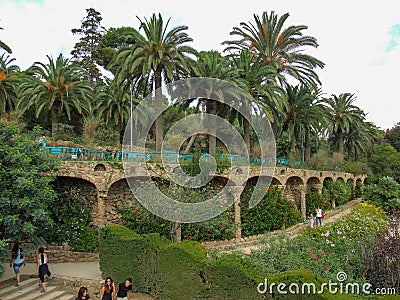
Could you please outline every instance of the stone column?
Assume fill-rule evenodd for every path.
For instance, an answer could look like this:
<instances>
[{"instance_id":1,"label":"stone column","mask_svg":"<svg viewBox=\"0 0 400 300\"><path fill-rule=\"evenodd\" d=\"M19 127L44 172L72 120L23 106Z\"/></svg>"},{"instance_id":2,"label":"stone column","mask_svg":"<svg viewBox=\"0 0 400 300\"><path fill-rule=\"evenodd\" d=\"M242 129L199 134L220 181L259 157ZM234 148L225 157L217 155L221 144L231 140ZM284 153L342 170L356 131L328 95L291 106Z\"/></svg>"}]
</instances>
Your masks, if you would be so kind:
<instances>
[{"instance_id":1,"label":"stone column","mask_svg":"<svg viewBox=\"0 0 400 300\"><path fill-rule=\"evenodd\" d=\"M108 190L98 190L97 195L97 210L94 215L93 219L94 223L97 227L101 227L106 225L107 221L105 213L106 209L106 203L108 194Z\"/></svg>"},{"instance_id":2,"label":"stone column","mask_svg":"<svg viewBox=\"0 0 400 300\"><path fill-rule=\"evenodd\" d=\"M306 184L305 186L304 184L302 189L300 189L301 197L301 212L303 219L306 219Z\"/></svg>"},{"instance_id":3,"label":"stone column","mask_svg":"<svg viewBox=\"0 0 400 300\"><path fill-rule=\"evenodd\" d=\"M234 204L235 218L235 227L236 225L235 234L235 239L239 241L241 240L241 214L240 199L240 195L238 199L237 198Z\"/></svg>"},{"instance_id":4,"label":"stone column","mask_svg":"<svg viewBox=\"0 0 400 300\"><path fill-rule=\"evenodd\" d=\"M320 194L321 195L322 194L323 184L321 183L322 184L317 184L315 185L317 189L319 195Z\"/></svg>"}]
</instances>

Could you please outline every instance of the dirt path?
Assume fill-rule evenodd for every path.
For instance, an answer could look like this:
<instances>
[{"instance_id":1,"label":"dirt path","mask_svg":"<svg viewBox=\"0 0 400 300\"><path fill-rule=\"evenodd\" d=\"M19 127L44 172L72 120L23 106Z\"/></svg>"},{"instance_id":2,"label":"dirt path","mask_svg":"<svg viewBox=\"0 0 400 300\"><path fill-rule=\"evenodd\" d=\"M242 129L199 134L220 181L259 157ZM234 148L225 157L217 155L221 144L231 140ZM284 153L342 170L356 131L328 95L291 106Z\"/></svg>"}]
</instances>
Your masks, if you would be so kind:
<instances>
[{"instance_id":1,"label":"dirt path","mask_svg":"<svg viewBox=\"0 0 400 300\"><path fill-rule=\"evenodd\" d=\"M284 230L280 230L276 231L266 234L253 237L243 238L239 241L233 240L229 241L215 242L207 242L202 244L207 248L205 249L218 249L224 252L228 253L235 252L239 251L245 254L250 254L252 250L258 249L261 246L265 246L266 242L269 238L279 236L277 235L283 234L287 236L292 238L296 237L299 233L309 227L308 221L306 224L302 223L296 225ZM350 214L355 206L362 202L361 198L354 200L347 203L346 204L334 209L326 212L323 224L327 224L335 221L341 218L346 215Z\"/></svg>"}]
</instances>

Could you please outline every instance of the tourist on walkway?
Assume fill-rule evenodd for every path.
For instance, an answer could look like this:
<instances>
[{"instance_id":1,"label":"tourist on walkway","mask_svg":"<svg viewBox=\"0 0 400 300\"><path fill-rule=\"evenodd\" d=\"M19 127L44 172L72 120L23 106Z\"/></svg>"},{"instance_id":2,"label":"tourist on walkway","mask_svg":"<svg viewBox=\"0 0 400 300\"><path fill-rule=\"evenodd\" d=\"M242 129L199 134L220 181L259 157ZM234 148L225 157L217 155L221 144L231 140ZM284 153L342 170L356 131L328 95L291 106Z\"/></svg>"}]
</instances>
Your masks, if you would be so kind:
<instances>
[{"instance_id":1,"label":"tourist on walkway","mask_svg":"<svg viewBox=\"0 0 400 300\"><path fill-rule=\"evenodd\" d=\"M15 242L14 245L12 249L10 263L10 267L13 266L14 272L16 276L16 282L15 286L19 286L20 284L20 268L23 264L25 266L26 264L24 260L22 252L23 252L22 246L20 242Z\"/></svg>"},{"instance_id":2,"label":"tourist on walkway","mask_svg":"<svg viewBox=\"0 0 400 300\"><path fill-rule=\"evenodd\" d=\"M49 276L52 274L51 273L48 266L48 262L47 255L44 251L44 247L39 247L38 251L39 253L37 257L37 266L38 276L40 280L40 284L42 288L41 293L47 292L45 280L45 275Z\"/></svg>"},{"instance_id":3,"label":"tourist on walkway","mask_svg":"<svg viewBox=\"0 0 400 300\"><path fill-rule=\"evenodd\" d=\"M322 209L318 206L316 210L316 225L317 227L319 222L320 226L322 226Z\"/></svg>"},{"instance_id":4,"label":"tourist on walkway","mask_svg":"<svg viewBox=\"0 0 400 300\"><path fill-rule=\"evenodd\" d=\"M102 288L100 296L100 300L113 300L113 294L115 290L114 282L113 281L111 277L107 277L105 281L104 285Z\"/></svg>"},{"instance_id":5,"label":"tourist on walkway","mask_svg":"<svg viewBox=\"0 0 400 300\"><path fill-rule=\"evenodd\" d=\"M130 292L132 289L132 278L127 278L127 279L124 283L120 283L117 288L116 293L116 299L119 300L130 300Z\"/></svg>"},{"instance_id":6,"label":"tourist on walkway","mask_svg":"<svg viewBox=\"0 0 400 300\"><path fill-rule=\"evenodd\" d=\"M310 224L310 228L313 228L314 224L314 219L313 214L310 214L309 218Z\"/></svg>"},{"instance_id":7,"label":"tourist on walkway","mask_svg":"<svg viewBox=\"0 0 400 300\"><path fill-rule=\"evenodd\" d=\"M80 288L78 292L78 295L75 300L86 300L90 299L90 297L88 293L88 288L84 286L80 287Z\"/></svg>"}]
</instances>

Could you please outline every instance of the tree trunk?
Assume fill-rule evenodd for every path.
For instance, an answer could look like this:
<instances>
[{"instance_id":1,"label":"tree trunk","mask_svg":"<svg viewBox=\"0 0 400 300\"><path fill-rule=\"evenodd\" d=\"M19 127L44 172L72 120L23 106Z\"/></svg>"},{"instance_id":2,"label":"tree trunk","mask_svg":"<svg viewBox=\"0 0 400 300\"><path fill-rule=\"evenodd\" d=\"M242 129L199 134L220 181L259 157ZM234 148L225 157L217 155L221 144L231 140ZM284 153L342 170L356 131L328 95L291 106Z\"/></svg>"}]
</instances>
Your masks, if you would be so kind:
<instances>
[{"instance_id":1,"label":"tree trunk","mask_svg":"<svg viewBox=\"0 0 400 300\"><path fill-rule=\"evenodd\" d=\"M342 157L344 153L344 144L343 140L344 140L343 132L339 128L338 135L339 151L339 155L340 153Z\"/></svg>"},{"instance_id":2,"label":"tree trunk","mask_svg":"<svg viewBox=\"0 0 400 300\"><path fill-rule=\"evenodd\" d=\"M209 124L210 133L209 136L209 154L214 156L216 152L216 128L215 120L212 120ZM209 114L216 115L216 101L214 100L208 100L208 106Z\"/></svg>"},{"instance_id":3,"label":"tree trunk","mask_svg":"<svg viewBox=\"0 0 400 300\"><path fill-rule=\"evenodd\" d=\"M243 131L244 141L247 148L249 154L251 153L250 148L250 125L248 120L246 119L248 118L244 118L243 123ZM247 101L243 101L243 110L244 116L249 118L250 119L249 105Z\"/></svg>"},{"instance_id":4,"label":"tree trunk","mask_svg":"<svg viewBox=\"0 0 400 300\"><path fill-rule=\"evenodd\" d=\"M197 134L193 134L195 135L192 135L184 151L184 154L187 154L191 148L197 136Z\"/></svg>"},{"instance_id":5,"label":"tree trunk","mask_svg":"<svg viewBox=\"0 0 400 300\"><path fill-rule=\"evenodd\" d=\"M352 161L352 151L351 147L352 148L350 143L347 143L347 159L348 161Z\"/></svg>"},{"instance_id":6,"label":"tree trunk","mask_svg":"<svg viewBox=\"0 0 400 300\"><path fill-rule=\"evenodd\" d=\"M181 223L173 222L171 224L170 234L172 242L176 243L181 241Z\"/></svg>"},{"instance_id":7,"label":"tree trunk","mask_svg":"<svg viewBox=\"0 0 400 300\"><path fill-rule=\"evenodd\" d=\"M120 143L120 139L121 133L120 135L121 129L121 128L120 124L117 124L116 127L117 134L116 137L116 146L119 147Z\"/></svg>"},{"instance_id":8,"label":"tree trunk","mask_svg":"<svg viewBox=\"0 0 400 300\"><path fill-rule=\"evenodd\" d=\"M290 165L294 165L295 164L296 148L295 130L294 126L291 128L290 129L290 138L289 136L290 142L290 148L289 159L289 163Z\"/></svg>"},{"instance_id":9,"label":"tree trunk","mask_svg":"<svg viewBox=\"0 0 400 300\"><path fill-rule=\"evenodd\" d=\"M155 72L155 99L156 103L155 108L156 115L160 114L157 118L155 123L156 141L156 156L162 157L161 150L163 139L163 127L162 106L162 99L161 82L162 84L161 77L161 68L158 68Z\"/></svg>"},{"instance_id":10,"label":"tree trunk","mask_svg":"<svg viewBox=\"0 0 400 300\"><path fill-rule=\"evenodd\" d=\"M303 129L305 130L304 134L305 134L304 138L305 156L305 162L310 162L311 158L311 154L310 137L310 132L308 128Z\"/></svg>"},{"instance_id":11,"label":"tree trunk","mask_svg":"<svg viewBox=\"0 0 400 300\"><path fill-rule=\"evenodd\" d=\"M53 105L51 110L52 124L52 137L56 137L57 133L57 129L59 121L59 112L58 105Z\"/></svg>"}]
</instances>

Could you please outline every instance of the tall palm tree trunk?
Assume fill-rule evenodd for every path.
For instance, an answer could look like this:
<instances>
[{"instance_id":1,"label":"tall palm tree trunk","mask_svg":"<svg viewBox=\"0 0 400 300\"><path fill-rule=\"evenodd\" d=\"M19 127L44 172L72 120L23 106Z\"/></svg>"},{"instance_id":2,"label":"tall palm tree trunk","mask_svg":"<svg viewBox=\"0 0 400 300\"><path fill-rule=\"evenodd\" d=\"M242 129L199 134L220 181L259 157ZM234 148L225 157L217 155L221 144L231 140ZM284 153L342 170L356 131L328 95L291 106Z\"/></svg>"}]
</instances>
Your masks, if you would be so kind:
<instances>
[{"instance_id":1,"label":"tall palm tree trunk","mask_svg":"<svg viewBox=\"0 0 400 300\"><path fill-rule=\"evenodd\" d=\"M162 84L161 77L161 68L159 67L155 72L155 97L156 105L155 109L156 111L156 115L157 115L162 112L162 99L161 82ZM163 138L163 118L161 113L157 118L155 123L156 139L156 156L162 156L161 150Z\"/></svg>"},{"instance_id":2,"label":"tall palm tree trunk","mask_svg":"<svg viewBox=\"0 0 400 300\"><path fill-rule=\"evenodd\" d=\"M338 148L339 154L343 156L344 152L344 137L343 133L341 129L339 129L338 132Z\"/></svg>"},{"instance_id":3,"label":"tall palm tree trunk","mask_svg":"<svg viewBox=\"0 0 400 300\"><path fill-rule=\"evenodd\" d=\"M57 129L59 121L59 107L56 103L55 105L53 105L51 109L52 125L52 137L56 137L57 133Z\"/></svg>"},{"instance_id":4,"label":"tall palm tree trunk","mask_svg":"<svg viewBox=\"0 0 400 300\"><path fill-rule=\"evenodd\" d=\"M304 132L304 138L305 156L305 162L309 162L311 159L311 153L310 138L310 134L309 130L306 125Z\"/></svg>"},{"instance_id":5,"label":"tall palm tree trunk","mask_svg":"<svg viewBox=\"0 0 400 300\"><path fill-rule=\"evenodd\" d=\"M214 121L214 120L209 123L210 128L209 141L209 154L211 155L215 155L216 151L216 125ZM209 114L216 115L216 101L214 100L209 100L208 102Z\"/></svg>"},{"instance_id":6,"label":"tall palm tree trunk","mask_svg":"<svg viewBox=\"0 0 400 300\"><path fill-rule=\"evenodd\" d=\"M248 118L244 118L243 123L243 131L244 141L249 153L250 153L250 125L247 119ZM244 101L243 104L243 110L244 116L251 118L250 117L249 106L247 101Z\"/></svg>"},{"instance_id":7,"label":"tall palm tree trunk","mask_svg":"<svg viewBox=\"0 0 400 300\"><path fill-rule=\"evenodd\" d=\"M290 145L289 162L292 166L293 165L295 164L296 146L295 129L293 125L292 128L290 130Z\"/></svg>"}]
</instances>

